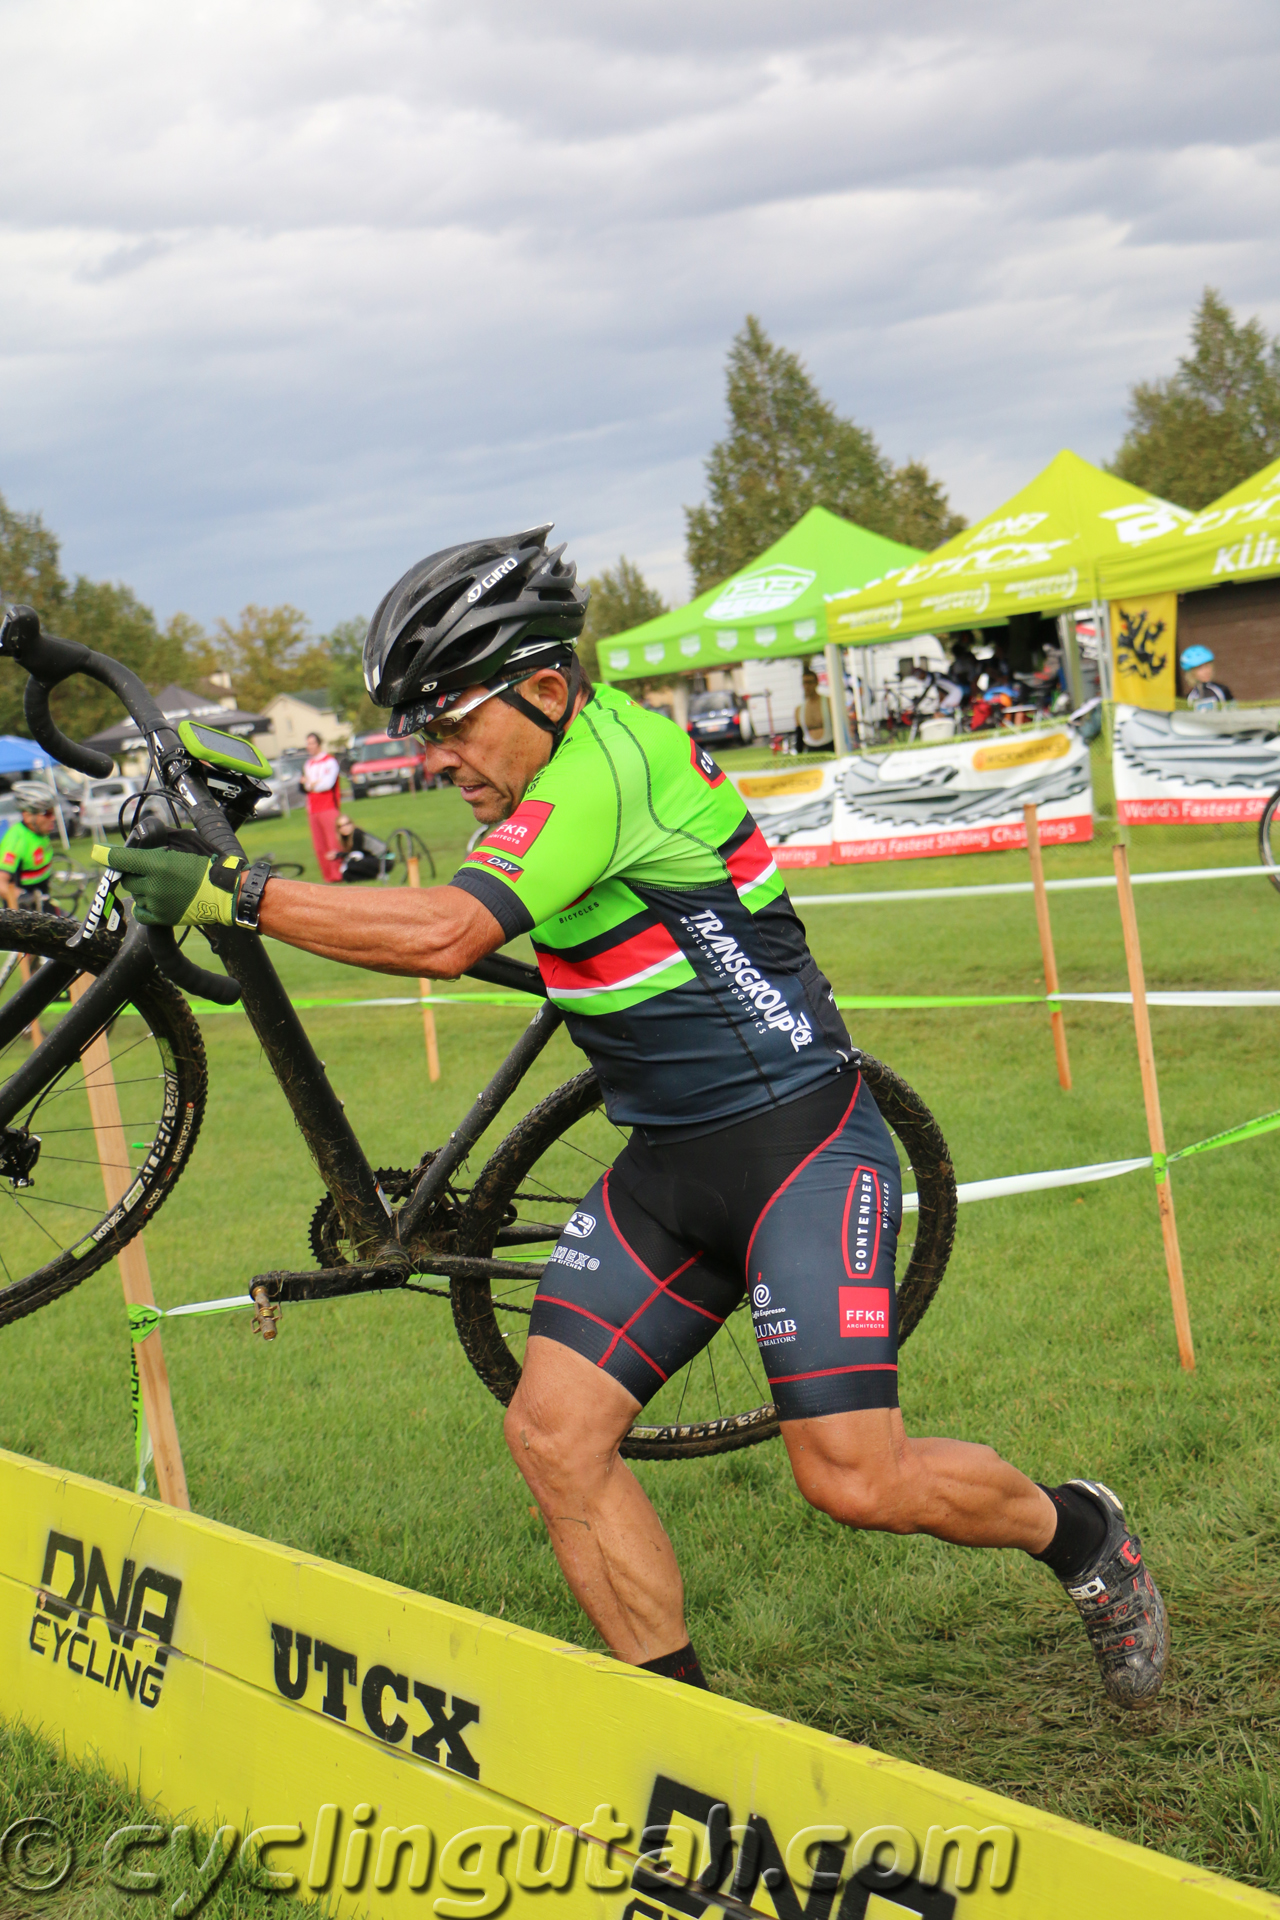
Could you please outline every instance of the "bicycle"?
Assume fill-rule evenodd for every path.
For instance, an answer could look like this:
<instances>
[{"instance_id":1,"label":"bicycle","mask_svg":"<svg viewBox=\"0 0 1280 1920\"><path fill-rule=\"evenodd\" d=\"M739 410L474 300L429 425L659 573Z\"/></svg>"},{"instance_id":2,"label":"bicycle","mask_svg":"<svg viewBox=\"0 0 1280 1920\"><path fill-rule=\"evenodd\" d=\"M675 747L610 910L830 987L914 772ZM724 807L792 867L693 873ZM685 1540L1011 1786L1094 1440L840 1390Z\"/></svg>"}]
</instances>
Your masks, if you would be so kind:
<instances>
[{"instance_id":1,"label":"bicycle","mask_svg":"<svg viewBox=\"0 0 1280 1920\"><path fill-rule=\"evenodd\" d=\"M1280 825L1276 825L1280 817L1280 787L1269 798L1259 822L1258 834L1260 862L1267 871L1273 885L1280 891Z\"/></svg>"},{"instance_id":2,"label":"bicycle","mask_svg":"<svg viewBox=\"0 0 1280 1920\"><path fill-rule=\"evenodd\" d=\"M201 1033L182 990L227 1005L240 1001L297 1121L326 1190L309 1227L316 1268L253 1275L245 1292L260 1331L275 1338L281 1305L391 1289L448 1298L466 1357L487 1389L505 1405L519 1380L518 1338L544 1265L588 1189L626 1136L605 1119L594 1070L581 1072L534 1105L472 1174L469 1157L562 1023L535 968L495 955L469 970L472 977L540 1001L530 1023L447 1142L407 1169L372 1167L257 934L217 927L205 935L226 972L196 966L168 930L125 920L104 872L83 924L33 913L5 916L0 945L40 954L48 964L0 1003L0 1058L78 977L86 983L26 1060L0 1069L0 1195L10 1203L0 1255L0 1326L65 1295L120 1251L166 1201L196 1147L207 1097L208 1066ZM42 633L36 613L19 607L0 622L0 654L27 668L26 715L33 734L55 758L96 776L105 757L64 737L49 714L49 689L76 672L95 678L118 695L149 745L153 805L128 834L130 845L160 845L180 820L210 852L239 853L235 832L253 813L262 784L243 768L257 751L244 741L186 721L175 731L135 674L107 657ZM743 1306L633 1426L622 1451L633 1458L668 1459L730 1451L774 1437L779 1431L750 1328L744 1288ZM955 1230L956 1190L946 1142L924 1103L891 1069L864 1055L861 1070L917 1181L917 1234L898 1292L901 1337L917 1327L943 1277ZM120 1203L104 1212L80 1055L114 1021L114 1061L133 1180Z\"/></svg>"}]
</instances>

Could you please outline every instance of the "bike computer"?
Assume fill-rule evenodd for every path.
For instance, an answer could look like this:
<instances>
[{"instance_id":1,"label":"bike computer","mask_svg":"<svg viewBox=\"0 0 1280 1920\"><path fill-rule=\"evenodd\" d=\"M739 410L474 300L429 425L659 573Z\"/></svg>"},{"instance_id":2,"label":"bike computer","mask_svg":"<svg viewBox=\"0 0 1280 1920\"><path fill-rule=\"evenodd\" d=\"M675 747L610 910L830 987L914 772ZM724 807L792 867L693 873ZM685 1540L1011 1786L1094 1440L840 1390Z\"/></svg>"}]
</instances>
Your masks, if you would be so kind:
<instances>
[{"instance_id":1,"label":"bike computer","mask_svg":"<svg viewBox=\"0 0 1280 1920\"><path fill-rule=\"evenodd\" d=\"M272 767L251 740L188 720L182 720L178 726L178 736L183 746L196 758L206 764L228 771L261 779L272 775Z\"/></svg>"}]
</instances>

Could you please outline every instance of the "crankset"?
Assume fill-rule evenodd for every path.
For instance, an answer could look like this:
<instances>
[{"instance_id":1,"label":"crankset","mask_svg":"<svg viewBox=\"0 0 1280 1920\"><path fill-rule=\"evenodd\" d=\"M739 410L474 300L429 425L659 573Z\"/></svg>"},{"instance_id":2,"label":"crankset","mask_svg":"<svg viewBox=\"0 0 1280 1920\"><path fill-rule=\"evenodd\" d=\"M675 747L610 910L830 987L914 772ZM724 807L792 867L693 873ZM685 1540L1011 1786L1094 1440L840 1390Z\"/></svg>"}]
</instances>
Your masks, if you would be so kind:
<instances>
[{"instance_id":1,"label":"crankset","mask_svg":"<svg viewBox=\"0 0 1280 1920\"><path fill-rule=\"evenodd\" d=\"M309 1241L313 1256L321 1268L335 1268L350 1263L350 1252L332 1196L326 1194L314 1210L309 1227ZM468 1195L447 1182L433 1209L425 1231L417 1236L412 1247L404 1249L407 1256L427 1251L444 1252L453 1249L459 1215ZM414 1169L376 1169L376 1177L387 1199L393 1205L410 1197L435 1155L433 1151Z\"/></svg>"}]
</instances>

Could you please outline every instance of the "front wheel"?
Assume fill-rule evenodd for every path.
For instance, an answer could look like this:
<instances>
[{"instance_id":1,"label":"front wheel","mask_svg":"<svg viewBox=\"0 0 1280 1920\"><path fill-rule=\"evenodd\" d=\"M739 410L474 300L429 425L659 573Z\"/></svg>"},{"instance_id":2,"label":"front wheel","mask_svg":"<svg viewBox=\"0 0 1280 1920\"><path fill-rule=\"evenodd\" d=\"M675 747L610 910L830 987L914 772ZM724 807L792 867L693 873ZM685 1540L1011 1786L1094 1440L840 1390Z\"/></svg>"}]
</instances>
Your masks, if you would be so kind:
<instances>
[{"instance_id":1,"label":"front wheel","mask_svg":"<svg viewBox=\"0 0 1280 1920\"><path fill-rule=\"evenodd\" d=\"M1274 886L1280 891L1280 796L1280 788L1270 796L1259 824L1259 857Z\"/></svg>"},{"instance_id":2,"label":"front wheel","mask_svg":"<svg viewBox=\"0 0 1280 1920\"><path fill-rule=\"evenodd\" d=\"M562 1086L531 1110L495 1151L472 1189L458 1228L458 1252L529 1264L529 1279L451 1282L454 1323L467 1356L485 1386L505 1406L518 1385L528 1313L544 1266L563 1226L598 1176L620 1152L626 1136L605 1118L596 1075L589 1070ZM701 1354L663 1387L633 1426L620 1451L630 1458L675 1459L734 1451L777 1436L780 1427L756 1345L744 1288L743 1300ZM900 1342L916 1329L943 1278L954 1237L958 1199L949 1152L938 1125L918 1095L892 1069L864 1054L862 1076L915 1177L918 1208L916 1238L897 1290Z\"/></svg>"},{"instance_id":3,"label":"front wheel","mask_svg":"<svg viewBox=\"0 0 1280 1920\"><path fill-rule=\"evenodd\" d=\"M53 1076L0 1133L0 1326L16 1320L68 1292L109 1260L153 1217L188 1161L201 1126L208 1073L200 1030L182 994L154 973L96 1041L74 1065ZM120 937L100 934L67 952L77 923L39 914L3 913L0 917L0 974L10 955L45 961L77 960L85 977L100 974L119 949ZM18 1032L0 1051L0 1080L6 1080L31 1054L30 1032ZM71 1003L66 996L46 1004L38 1018L49 1029ZM0 990L0 1013L23 984L16 965ZM105 1201L102 1158L121 1197L114 1206Z\"/></svg>"}]
</instances>

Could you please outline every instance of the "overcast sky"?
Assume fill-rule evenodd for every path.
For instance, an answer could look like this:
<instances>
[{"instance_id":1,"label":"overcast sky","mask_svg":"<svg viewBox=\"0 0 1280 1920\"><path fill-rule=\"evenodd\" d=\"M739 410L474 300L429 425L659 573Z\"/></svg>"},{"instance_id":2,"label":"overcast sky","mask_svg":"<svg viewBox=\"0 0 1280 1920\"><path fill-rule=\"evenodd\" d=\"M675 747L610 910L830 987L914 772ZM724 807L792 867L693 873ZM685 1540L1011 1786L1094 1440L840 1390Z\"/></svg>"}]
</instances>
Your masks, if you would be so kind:
<instances>
[{"instance_id":1,"label":"overcast sky","mask_svg":"<svg viewBox=\"0 0 1280 1920\"><path fill-rule=\"evenodd\" d=\"M828 397L875 433L892 459L924 458L972 519L1024 483L1063 445L1098 461L1115 451L1131 381L1172 370L1203 284L1279 331L1280 13L1273 0L1122 0L1060 8L993 0L959 9L909 0L543 0L543 5L425 0L0 0L0 493L61 535L67 570L128 581L163 617L180 608L208 622L249 602L293 601L321 628L371 607L411 561L450 541L552 519L587 573L628 553L673 601L688 597L681 507L702 497L702 459L722 428L724 352L747 310L804 357Z\"/></svg>"}]
</instances>

